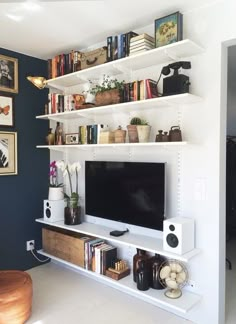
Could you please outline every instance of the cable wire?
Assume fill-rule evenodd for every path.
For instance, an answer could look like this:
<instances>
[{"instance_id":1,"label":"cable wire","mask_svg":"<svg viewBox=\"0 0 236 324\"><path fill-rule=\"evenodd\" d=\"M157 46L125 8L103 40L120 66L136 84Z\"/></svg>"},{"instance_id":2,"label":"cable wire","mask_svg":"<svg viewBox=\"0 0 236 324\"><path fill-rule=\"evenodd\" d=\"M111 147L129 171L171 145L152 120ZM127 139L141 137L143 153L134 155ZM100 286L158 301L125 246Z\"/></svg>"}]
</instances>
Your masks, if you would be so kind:
<instances>
[{"instance_id":1,"label":"cable wire","mask_svg":"<svg viewBox=\"0 0 236 324\"><path fill-rule=\"evenodd\" d=\"M33 251L34 250L30 250L32 254L39 262L43 263L48 261L49 260L51 259L49 258L44 259L46 260L42 260L37 257Z\"/></svg>"}]
</instances>

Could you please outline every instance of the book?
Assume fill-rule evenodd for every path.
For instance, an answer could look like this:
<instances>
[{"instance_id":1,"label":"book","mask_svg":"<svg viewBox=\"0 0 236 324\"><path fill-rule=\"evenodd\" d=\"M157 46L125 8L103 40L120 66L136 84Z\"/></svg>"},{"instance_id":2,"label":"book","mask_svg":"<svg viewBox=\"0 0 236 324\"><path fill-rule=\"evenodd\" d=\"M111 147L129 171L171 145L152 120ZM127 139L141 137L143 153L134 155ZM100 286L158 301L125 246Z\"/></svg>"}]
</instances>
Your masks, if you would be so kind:
<instances>
[{"instance_id":1,"label":"book","mask_svg":"<svg viewBox=\"0 0 236 324\"><path fill-rule=\"evenodd\" d=\"M141 34L137 36L132 37L130 40L130 44L131 44L137 41L141 40L145 40L149 41L153 43L155 43L155 41L154 37L153 37L146 33L142 33L144 34Z\"/></svg>"},{"instance_id":2,"label":"book","mask_svg":"<svg viewBox=\"0 0 236 324\"><path fill-rule=\"evenodd\" d=\"M151 79L147 79L145 80L146 86L146 99L156 98L158 97L157 82L157 81Z\"/></svg>"},{"instance_id":3,"label":"book","mask_svg":"<svg viewBox=\"0 0 236 324\"><path fill-rule=\"evenodd\" d=\"M142 50L142 49L149 50L154 48L146 45L142 45L140 46L136 46L138 47L132 48L130 49L130 53L136 52Z\"/></svg>"},{"instance_id":4,"label":"book","mask_svg":"<svg viewBox=\"0 0 236 324\"><path fill-rule=\"evenodd\" d=\"M117 248L111 246L111 248L106 250L105 248L102 252L102 263L103 265L102 274L105 274L106 270L110 267L112 267L113 263L117 258Z\"/></svg>"},{"instance_id":5,"label":"book","mask_svg":"<svg viewBox=\"0 0 236 324\"><path fill-rule=\"evenodd\" d=\"M142 45L147 45L154 48L155 46L156 45L152 42L150 42L146 40L140 40L135 42L134 42L130 44L130 49L137 46Z\"/></svg>"},{"instance_id":6,"label":"book","mask_svg":"<svg viewBox=\"0 0 236 324\"><path fill-rule=\"evenodd\" d=\"M126 43L125 41L126 45L126 52L125 50L126 54L126 57L129 56L130 50L130 41L132 37L137 36L138 36L138 34L132 31L131 31L127 33L126 34Z\"/></svg>"},{"instance_id":7,"label":"book","mask_svg":"<svg viewBox=\"0 0 236 324\"><path fill-rule=\"evenodd\" d=\"M112 40L112 36L108 36L107 39L107 62L112 61L113 59L113 47Z\"/></svg>"}]
</instances>

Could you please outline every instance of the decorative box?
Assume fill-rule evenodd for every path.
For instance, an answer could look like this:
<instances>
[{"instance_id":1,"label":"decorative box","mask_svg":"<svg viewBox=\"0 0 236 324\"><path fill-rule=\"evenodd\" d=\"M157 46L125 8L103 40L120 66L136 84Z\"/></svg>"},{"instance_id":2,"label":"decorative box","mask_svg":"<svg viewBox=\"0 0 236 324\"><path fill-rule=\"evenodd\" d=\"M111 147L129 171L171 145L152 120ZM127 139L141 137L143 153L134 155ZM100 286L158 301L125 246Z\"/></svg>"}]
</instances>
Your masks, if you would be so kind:
<instances>
[{"instance_id":1,"label":"decorative box","mask_svg":"<svg viewBox=\"0 0 236 324\"><path fill-rule=\"evenodd\" d=\"M91 236L87 236L83 234L77 233L73 233L73 232L60 229L56 230L52 229L42 228L42 244L44 252L48 253L59 258L77 265L84 268L85 266L85 242L91 239Z\"/></svg>"},{"instance_id":2,"label":"decorative box","mask_svg":"<svg viewBox=\"0 0 236 324\"><path fill-rule=\"evenodd\" d=\"M115 142L115 136L113 131L104 131L100 133L99 140L99 144L110 144Z\"/></svg>"},{"instance_id":3,"label":"decorative box","mask_svg":"<svg viewBox=\"0 0 236 324\"><path fill-rule=\"evenodd\" d=\"M82 70L87 68L106 63L107 59L107 47L105 46L100 48L89 52L83 53L81 53L81 68Z\"/></svg>"}]
</instances>

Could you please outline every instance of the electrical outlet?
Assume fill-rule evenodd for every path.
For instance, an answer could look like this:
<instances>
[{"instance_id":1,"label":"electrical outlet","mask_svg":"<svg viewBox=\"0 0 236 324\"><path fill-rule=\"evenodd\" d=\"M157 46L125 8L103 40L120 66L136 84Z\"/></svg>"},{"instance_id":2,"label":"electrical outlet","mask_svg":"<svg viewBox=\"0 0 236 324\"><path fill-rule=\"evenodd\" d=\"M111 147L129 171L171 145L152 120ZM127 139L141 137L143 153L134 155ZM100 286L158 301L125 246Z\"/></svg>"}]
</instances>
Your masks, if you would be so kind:
<instances>
[{"instance_id":1,"label":"electrical outlet","mask_svg":"<svg viewBox=\"0 0 236 324\"><path fill-rule=\"evenodd\" d=\"M34 249L35 247L35 241L33 240L29 240L31 241L26 241L26 251L29 251Z\"/></svg>"},{"instance_id":2,"label":"electrical outlet","mask_svg":"<svg viewBox=\"0 0 236 324\"><path fill-rule=\"evenodd\" d=\"M188 286L193 289L196 289L196 285L195 281L191 280L188 280Z\"/></svg>"}]
</instances>

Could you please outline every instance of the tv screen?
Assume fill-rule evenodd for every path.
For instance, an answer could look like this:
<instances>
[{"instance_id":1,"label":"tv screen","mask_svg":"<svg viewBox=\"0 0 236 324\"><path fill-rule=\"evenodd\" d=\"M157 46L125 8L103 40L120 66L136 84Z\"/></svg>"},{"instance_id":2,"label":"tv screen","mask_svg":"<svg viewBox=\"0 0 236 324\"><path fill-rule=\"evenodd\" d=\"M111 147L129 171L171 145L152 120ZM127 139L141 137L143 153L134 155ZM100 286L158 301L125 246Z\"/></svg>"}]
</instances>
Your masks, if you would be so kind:
<instances>
[{"instance_id":1,"label":"tv screen","mask_svg":"<svg viewBox=\"0 0 236 324\"><path fill-rule=\"evenodd\" d=\"M157 230L163 230L163 224L165 209L165 163L135 162L116 162L94 161L85 161L85 201L86 207L85 211L87 215L93 216Z\"/></svg>"}]
</instances>

